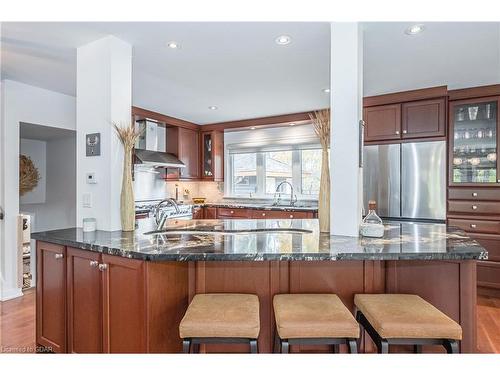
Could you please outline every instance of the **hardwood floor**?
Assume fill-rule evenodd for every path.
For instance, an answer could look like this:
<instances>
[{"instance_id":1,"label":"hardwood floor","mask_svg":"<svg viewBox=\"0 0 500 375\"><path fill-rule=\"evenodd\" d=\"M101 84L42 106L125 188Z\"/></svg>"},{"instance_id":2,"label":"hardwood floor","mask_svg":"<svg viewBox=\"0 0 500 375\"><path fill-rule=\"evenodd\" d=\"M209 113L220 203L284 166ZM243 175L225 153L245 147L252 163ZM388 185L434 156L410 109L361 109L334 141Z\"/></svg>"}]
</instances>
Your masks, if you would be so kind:
<instances>
[{"instance_id":1,"label":"hardwood floor","mask_svg":"<svg viewBox=\"0 0 500 375\"><path fill-rule=\"evenodd\" d=\"M0 352L34 352L35 348L35 289L26 290L24 296L13 300L0 303ZM483 353L500 353L500 298L478 296L477 315L478 313L478 352Z\"/></svg>"},{"instance_id":2,"label":"hardwood floor","mask_svg":"<svg viewBox=\"0 0 500 375\"><path fill-rule=\"evenodd\" d=\"M33 288L25 291L23 297L18 298L4 302L0 302L0 352L23 352L34 353L36 347L35 340L35 304L36 296L35 289Z\"/></svg>"}]
</instances>

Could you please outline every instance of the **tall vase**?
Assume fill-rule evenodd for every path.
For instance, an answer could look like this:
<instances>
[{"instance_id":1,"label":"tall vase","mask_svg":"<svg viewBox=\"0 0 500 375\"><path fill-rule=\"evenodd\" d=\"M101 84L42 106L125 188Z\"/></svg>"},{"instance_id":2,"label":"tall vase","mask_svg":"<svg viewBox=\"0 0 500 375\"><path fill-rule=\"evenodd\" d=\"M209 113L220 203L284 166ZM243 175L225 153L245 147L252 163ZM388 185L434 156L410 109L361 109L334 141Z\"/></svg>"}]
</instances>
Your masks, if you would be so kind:
<instances>
[{"instance_id":1,"label":"tall vase","mask_svg":"<svg viewBox=\"0 0 500 375\"><path fill-rule=\"evenodd\" d=\"M124 152L123 173L122 179L121 200L121 221L122 231L133 231L135 228L135 220L134 197L132 181L132 149L125 148Z\"/></svg>"},{"instance_id":2,"label":"tall vase","mask_svg":"<svg viewBox=\"0 0 500 375\"><path fill-rule=\"evenodd\" d=\"M326 233L330 232L330 178L329 165L328 148L324 147L322 150L322 165L321 172L320 187L318 201L318 212L320 232Z\"/></svg>"}]
</instances>

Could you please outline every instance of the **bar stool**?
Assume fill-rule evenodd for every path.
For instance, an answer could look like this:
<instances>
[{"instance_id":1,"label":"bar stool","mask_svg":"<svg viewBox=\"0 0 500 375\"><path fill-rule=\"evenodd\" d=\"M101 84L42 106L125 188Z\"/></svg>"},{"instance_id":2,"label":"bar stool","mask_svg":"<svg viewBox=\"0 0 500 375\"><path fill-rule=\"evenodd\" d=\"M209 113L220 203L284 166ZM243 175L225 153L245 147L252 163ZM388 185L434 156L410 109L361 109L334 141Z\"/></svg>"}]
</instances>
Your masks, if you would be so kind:
<instances>
[{"instance_id":1,"label":"bar stool","mask_svg":"<svg viewBox=\"0 0 500 375\"><path fill-rule=\"evenodd\" d=\"M183 353L189 353L193 345L193 352L199 352L199 344L206 343L248 343L250 347L250 353L258 353L257 340L260 331L259 302L257 295L247 294L231 294L221 293L219 294L201 294L195 295L186 312L180 324L179 329L180 336L183 340Z\"/></svg>"},{"instance_id":2,"label":"bar stool","mask_svg":"<svg viewBox=\"0 0 500 375\"><path fill-rule=\"evenodd\" d=\"M275 346L283 353L289 353L289 345L333 345L334 352L338 352L340 344L347 344L350 353L357 353L357 341L360 331L359 326L350 311L346 308L337 295L333 294L281 294L274 296L273 303L276 322Z\"/></svg>"},{"instance_id":3,"label":"bar stool","mask_svg":"<svg viewBox=\"0 0 500 375\"><path fill-rule=\"evenodd\" d=\"M405 294L356 294L354 300L357 310L356 318L376 344L379 353L389 353L389 344L406 345L414 345L414 353L420 353L423 345L443 345L448 353L459 353L458 343L462 338L462 330L460 325L429 303L417 295Z\"/></svg>"}]
</instances>

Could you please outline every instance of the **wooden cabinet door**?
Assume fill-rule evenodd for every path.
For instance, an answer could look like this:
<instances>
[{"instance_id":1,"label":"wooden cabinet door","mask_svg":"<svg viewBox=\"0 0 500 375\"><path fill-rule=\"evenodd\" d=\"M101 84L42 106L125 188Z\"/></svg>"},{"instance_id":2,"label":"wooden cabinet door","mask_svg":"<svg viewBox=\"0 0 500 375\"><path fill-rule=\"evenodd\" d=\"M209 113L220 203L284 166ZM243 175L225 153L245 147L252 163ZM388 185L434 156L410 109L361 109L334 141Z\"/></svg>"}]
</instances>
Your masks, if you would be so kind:
<instances>
[{"instance_id":1,"label":"wooden cabinet door","mask_svg":"<svg viewBox=\"0 0 500 375\"><path fill-rule=\"evenodd\" d=\"M67 248L67 283L68 327L68 353L102 353L103 347L103 337L101 271L99 271L98 266L101 257L100 254L72 248Z\"/></svg>"},{"instance_id":2,"label":"wooden cabinet door","mask_svg":"<svg viewBox=\"0 0 500 375\"><path fill-rule=\"evenodd\" d=\"M302 219L313 218L313 214L309 212L301 211L289 211L267 210L252 210L252 218L257 219Z\"/></svg>"},{"instance_id":3,"label":"wooden cabinet door","mask_svg":"<svg viewBox=\"0 0 500 375\"><path fill-rule=\"evenodd\" d=\"M424 137L445 136L446 108L446 104L445 99L432 99L406 103L402 104L402 138L417 138Z\"/></svg>"},{"instance_id":4,"label":"wooden cabinet door","mask_svg":"<svg viewBox=\"0 0 500 375\"><path fill-rule=\"evenodd\" d=\"M36 343L52 349L56 353L66 353L66 268L65 261L66 251L64 246L37 241L37 263L36 312Z\"/></svg>"},{"instance_id":5,"label":"wooden cabinet door","mask_svg":"<svg viewBox=\"0 0 500 375\"><path fill-rule=\"evenodd\" d=\"M180 178L191 179L196 179L200 177L200 166L199 133L198 131L179 127L178 134L179 159L186 165L185 168L180 168Z\"/></svg>"},{"instance_id":6,"label":"wooden cabinet door","mask_svg":"<svg viewBox=\"0 0 500 375\"><path fill-rule=\"evenodd\" d=\"M101 262L103 287L103 341L105 353L146 353L146 287L144 265L143 261L102 254L102 264Z\"/></svg>"},{"instance_id":7,"label":"wooden cabinet door","mask_svg":"<svg viewBox=\"0 0 500 375\"><path fill-rule=\"evenodd\" d=\"M213 207L205 207L204 210L204 219L217 219L217 208Z\"/></svg>"},{"instance_id":8,"label":"wooden cabinet door","mask_svg":"<svg viewBox=\"0 0 500 375\"><path fill-rule=\"evenodd\" d=\"M371 107L367 107L364 109L365 131L365 141L397 140L401 138L401 104L392 104L390 105L377 106Z\"/></svg>"},{"instance_id":9,"label":"wooden cabinet door","mask_svg":"<svg viewBox=\"0 0 500 375\"><path fill-rule=\"evenodd\" d=\"M203 213L204 209L205 208L199 207L193 207L193 219L199 220L197 219L203 219L204 217Z\"/></svg>"}]
</instances>

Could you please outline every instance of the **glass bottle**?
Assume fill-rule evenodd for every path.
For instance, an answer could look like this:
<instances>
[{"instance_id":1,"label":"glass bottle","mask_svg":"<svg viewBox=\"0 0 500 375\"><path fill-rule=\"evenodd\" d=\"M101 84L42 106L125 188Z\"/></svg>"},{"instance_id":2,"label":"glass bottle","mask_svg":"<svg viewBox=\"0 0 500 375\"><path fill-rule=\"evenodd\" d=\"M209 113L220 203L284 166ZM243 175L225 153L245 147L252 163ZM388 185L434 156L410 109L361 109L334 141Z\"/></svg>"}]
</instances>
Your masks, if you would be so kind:
<instances>
[{"instance_id":1,"label":"glass bottle","mask_svg":"<svg viewBox=\"0 0 500 375\"><path fill-rule=\"evenodd\" d=\"M376 224L381 224L383 223L381 218L376 214L376 201L372 200L371 199L368 203L368 213L363 220L363 223Z\"/></svg>"}]
</instances>

